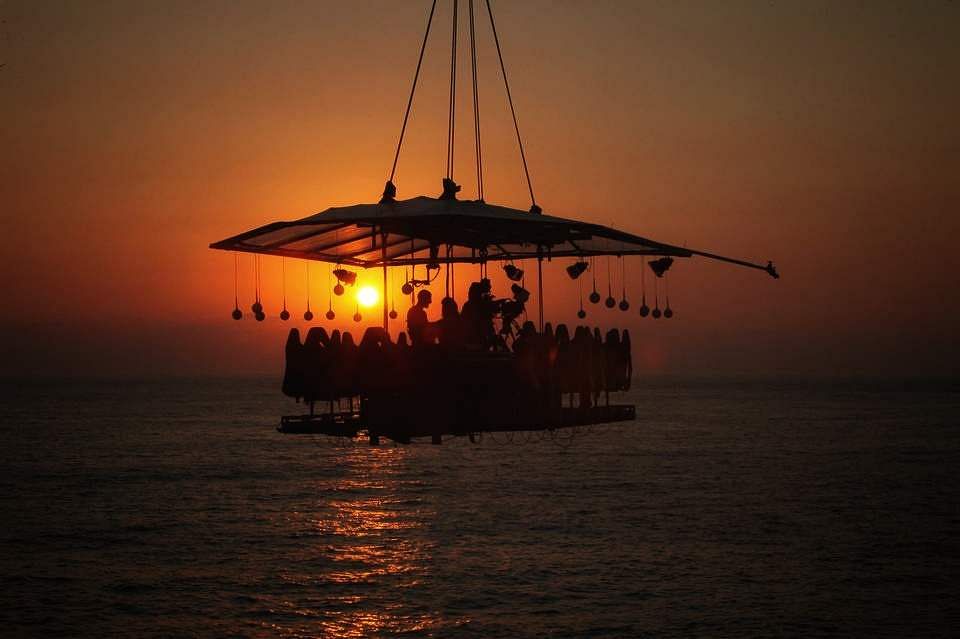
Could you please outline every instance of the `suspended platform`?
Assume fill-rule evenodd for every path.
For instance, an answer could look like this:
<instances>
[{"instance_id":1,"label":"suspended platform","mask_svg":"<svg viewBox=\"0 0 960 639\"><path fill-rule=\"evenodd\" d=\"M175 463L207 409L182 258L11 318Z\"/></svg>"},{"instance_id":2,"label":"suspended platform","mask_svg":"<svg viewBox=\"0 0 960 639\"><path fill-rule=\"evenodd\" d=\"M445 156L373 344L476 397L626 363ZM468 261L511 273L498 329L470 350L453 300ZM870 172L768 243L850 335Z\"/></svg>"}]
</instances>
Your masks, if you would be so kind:
<instances>
[{"instance_id":1,"label":"suspended platform","mask_svg":"<svg viewBox=\"0 0 960 639\"><path fill-rule=\"evenodd\" d=\"M626 404L612 404L586 408L560 407L544 411L536 411L540 416L539 421L526 421L534 417L531 411L522 412L506 411L499 415L487 413L467 418L452 425L441 424L427 412L419 416L420 421L415 424L378 422L375 418L372 424L359 412L344 412L283 416L278 431L287 434L316 434L354 438L366 433L372 445L378 443L381 436L405 444L418 437L431 437L433 443L440 443L445 436L469 435L481 432L509 432L554 430L559 428L634 421L636 416L635 406ZM408 413L402 417L417 418L412 414Z\"/></svg>"},{"instance_id":2,"label":"suspended platform","mask_svg":"<svg viewBox=\"0 0 960 639\"><path fill-rule=\"evenodd\" d=\"M569 260L564 269L572 282L593 268L596 257L618 258L621 275L621 303L613 297L609 260L607 264L608 297L602 308L628 312L626 257L637 257L641 297L637 318L673 318L667 281L658 286L676 260L700 257L751 268L780 278L772 262L753 262L670 244L592 222L549 215L537 204L490 4L486 6L530 197L529 211L489 203L485 196L472 2L469 8L477 189L474 200L457 199L462 187L454 181L458 15L454 1L446 172L439 197L419 196L400 200L394 179L437 2L432 3L391 169L379 201L335 207L299 219L275 221L210 244L210 248L234 252L235 320L243 319L239 293L239 253L255 254L253 318L262 322L268 317L260 293L260 257L266 255L306 261L307 300L304 322L315 320L310 305L310 261L328 262L328 323L336 320L333 300L357 282L357 269L377 269L382 272L381 327L367 327L358 345L349 333L312 326L302 344L297 327L288 335L283 393L309 405L311 414L282 417L278 430L284 433L313 433L347 437L368 436L373 445L383 436L403 444L424 436L439 444L443 436L504 431L534 431L635 420L635 406L609 403L609 393L629 390L632 371L629 335L612 328L602 340L599 328L584 325L582 282L577 326L554 330L545 322L544 261ZM445 292L453 306L448 315L440 303L444 323L437 339L401 340L396 302L409 298L425 320L429 299L421 305L416 289L434 284L444 268ZM480 271L461 308L456 301L455 265L477 265ZM511 298L494 299L487 269L488 263L502 263ZM530 299L536 299L537 325L521 328L518 321ZM536 266L536 297L525 288L524 260ZM281 264L283 299L279 320L291 320L286 295L286 261ZM647 306L647 268L654 279L652 309ZM334 412L333 402L350 399L351 411ZM634 198L624 199L624 219L633 217ZM403 284L394 292L390 269L403 274ZM601 302L594 270L591 304ZM314 406L328 404L332 410L316 414ZM354 321L360 323L359 298ZM572 408L571 395L576 396L578 408Z\"/></svg>"}]
</instances>

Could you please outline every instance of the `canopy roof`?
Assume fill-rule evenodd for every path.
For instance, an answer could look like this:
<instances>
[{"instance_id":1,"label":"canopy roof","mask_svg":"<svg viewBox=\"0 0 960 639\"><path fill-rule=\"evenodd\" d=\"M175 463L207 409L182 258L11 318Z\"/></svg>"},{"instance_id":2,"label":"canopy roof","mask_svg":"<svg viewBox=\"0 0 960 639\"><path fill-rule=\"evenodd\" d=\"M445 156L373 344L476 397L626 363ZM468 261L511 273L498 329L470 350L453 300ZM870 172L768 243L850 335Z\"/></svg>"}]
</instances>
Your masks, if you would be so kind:
<instances>
[{"instance_id":1,"label":"canopy roof","mask_svg":"<svg viewBox=\"0 0 960 639\"><path fill-rule=\"evenodd\" d=\"M209 248L256 253L330 262L365 268L428 263L473 262L549 257L604 255L639 255L685 257L699 255L770 271L768 267L666 244L597 224L533 213L477 201L442 199L421 196L406 200L332 208L298 220L275 222L211 244ZM436 256L429 256L431 246L437 248Z\"/></svg>"}]
</instances>

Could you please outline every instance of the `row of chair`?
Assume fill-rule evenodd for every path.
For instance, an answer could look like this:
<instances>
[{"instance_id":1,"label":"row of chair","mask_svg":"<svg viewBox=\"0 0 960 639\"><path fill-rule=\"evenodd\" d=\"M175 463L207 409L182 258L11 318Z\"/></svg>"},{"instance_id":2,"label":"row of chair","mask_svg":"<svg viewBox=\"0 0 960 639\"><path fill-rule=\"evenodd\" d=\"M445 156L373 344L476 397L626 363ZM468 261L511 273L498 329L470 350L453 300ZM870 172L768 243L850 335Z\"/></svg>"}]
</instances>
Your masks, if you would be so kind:
<instances>
[{"instance_id":1,"label":"row of chair","mask_svg":"<svg viewBox=\"0 0 960 639\"><path fill-rule=\"evenodd\" d=\"M512 353L456 351L436 345L411 347L404 332L393 342L381 327L368 327L358 344L350 333L334 330L329 334L321 327L312 327L302 343L297 328L290 329L285 349L286 362L282 390L288 396L311 403L318 401L332 402L373 393L409 393L414 397L431 388L438 389L457 384L464 388L480 384L541 396L551 404L559 405L562 393L579 394L581 407L597 402L600 394L629 389L632 372L630 332L612 329L602 338L600 330L579 325L571 336L566 326L561 324L555 331L548 323L541 334L528 322L514 341Z\"/></svg>"}]
</instances>

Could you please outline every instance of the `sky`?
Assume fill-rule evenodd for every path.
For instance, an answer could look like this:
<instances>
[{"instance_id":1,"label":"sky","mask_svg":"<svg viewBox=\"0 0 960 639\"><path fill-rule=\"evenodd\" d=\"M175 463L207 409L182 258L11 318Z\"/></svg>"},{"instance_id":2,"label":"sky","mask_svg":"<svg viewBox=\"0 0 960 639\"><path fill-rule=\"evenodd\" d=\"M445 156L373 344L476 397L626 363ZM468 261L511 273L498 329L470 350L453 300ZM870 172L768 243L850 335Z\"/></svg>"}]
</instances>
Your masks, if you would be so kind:
<instances>
[{"instance_id":1,"label":"sky","mask_svg":"<svg viewBox=\"0 0 960 639\"><path fill-rule=\"evenodd\" d=\"M626 261L628 314L588 307L590 323L631 328L638 375L942 377L958 373L958 234L960 221L960 2L897 2L555 2L494 0L493 5L538 204L547 213L597 222L670 243L776 265L783 278L701 259L680 260L670 273L671 321L639 318L640 265ZM279 374L289 325L277 319L283 289L280 258L263 259L265 322L232 322L234 258L208 244L271 221L296 219L334 206L378 200L390 168L430 2L101 1L63 2L1 0L0 16L0 222L6 242L0 257L4 283L0 377ZM400 198L439 194L445 163L451 1L440 0L396 178ZM486 201L527 209L529 200L489 29L483 13L477 16ZM461 55L456 176L466 199L476 194L467 58ZM573 324L579 295L558 260L546 265L546 318ZM297 319L305 309L306 271L303 262L286 261L286 303ZM243 309L253 301L252 259L243 255L239 285ZM311 305L324 311L328 297L323 266L315 266ZM354 308L338 298L338 326L349 327ZM605 294L606 264L599 263L597 284Z\"/></svg>"}]
</instances>

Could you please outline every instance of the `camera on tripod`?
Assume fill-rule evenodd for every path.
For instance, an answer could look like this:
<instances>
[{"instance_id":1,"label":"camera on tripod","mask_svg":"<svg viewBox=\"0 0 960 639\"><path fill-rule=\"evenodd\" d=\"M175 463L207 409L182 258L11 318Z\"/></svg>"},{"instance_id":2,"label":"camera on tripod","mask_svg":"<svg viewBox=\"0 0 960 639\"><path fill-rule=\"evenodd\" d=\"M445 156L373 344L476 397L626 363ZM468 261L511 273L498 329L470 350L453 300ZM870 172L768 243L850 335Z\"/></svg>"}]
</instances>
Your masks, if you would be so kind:
<instances>
[{"instance_id":1,"label":"camera on tripod","mask_svg":"<svg viewBox=\"0 0 960 639\"><path fill-rule=\"evenodd\" d=\"M502 322L500 333L504 335L508 335L512 333L513 326L519 316L524 312L525 304L529 299L530 295L529 291L515 283L511 285L512 298L496 299L491 299L490 302L494 311L494 315L500 317Z\"/></svg>"}]
</instances>

